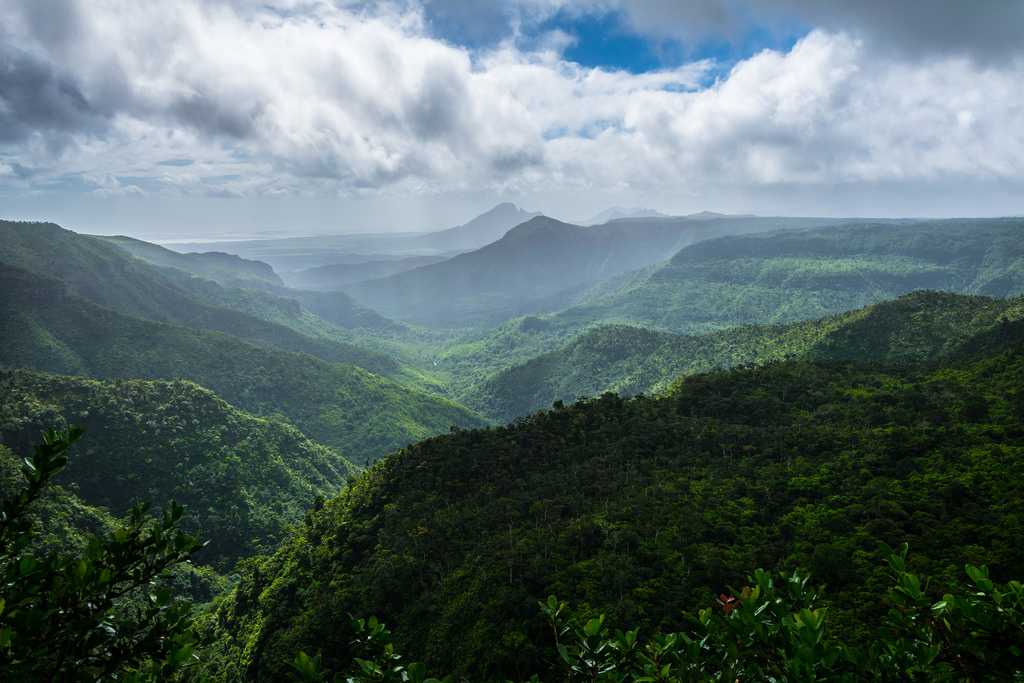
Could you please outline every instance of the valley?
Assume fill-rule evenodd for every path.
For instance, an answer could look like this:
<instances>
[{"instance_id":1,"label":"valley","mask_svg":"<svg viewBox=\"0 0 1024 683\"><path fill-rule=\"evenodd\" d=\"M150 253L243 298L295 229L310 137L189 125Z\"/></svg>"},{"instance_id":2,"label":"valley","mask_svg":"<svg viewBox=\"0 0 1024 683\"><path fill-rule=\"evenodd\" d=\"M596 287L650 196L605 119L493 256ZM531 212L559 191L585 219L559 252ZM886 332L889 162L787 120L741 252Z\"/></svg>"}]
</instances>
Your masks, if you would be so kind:
<instances>
[{"instance_id":1,"label":"valley","mask_svg":"<svg viewBox=\"0 0 1024 683\"><path fill-rule=\"evenodd\" d=\"M0 683L1024 683L1024 75L1024 2L545 0L0 0Z\"/></svg>"},{"instance_id":2,"label":"valley","mask_svg":"<svg viewBox=\"0 0 1024 683\"><path fill-rule=\"evenodd\" d=\"M806 571L828 585L836 637L858 639L881 609L869 598L890 549L909 542L916 569L951 591L960 565L986 564L1001 582L1020 575L1021 498L1014 488L1024 455L1022 354L1024 339L1024 223L1020 220L876 221L711 215L623 217L585 228L503 206L452 230L393 240L462 250L453 255L358 254L359 238L307 244L309 259L341 260L283 274L248 251L180 252L135 239L88 236L45 223L0 222L0 461L5 491L18 491L17 454L30 453L45 429L85 429L36 514L38 553L82 553L92 534L113 534L138 501L185 506L174 528L208 542L162 579L172 594L202 604L192 617L201 649L187 677L203 681L278 680L288 677L298 653L324 653L304 666L344 671L360 636L344 615L376 615L393 628L394 646L428 668L472 680L503 680L526 670L553 678L549 638L533 604L551 594L645 630L686 628L676 609L743 582L751 567ZM499 217L524 220L495 237Z\"/></svg>"}]
</instances>

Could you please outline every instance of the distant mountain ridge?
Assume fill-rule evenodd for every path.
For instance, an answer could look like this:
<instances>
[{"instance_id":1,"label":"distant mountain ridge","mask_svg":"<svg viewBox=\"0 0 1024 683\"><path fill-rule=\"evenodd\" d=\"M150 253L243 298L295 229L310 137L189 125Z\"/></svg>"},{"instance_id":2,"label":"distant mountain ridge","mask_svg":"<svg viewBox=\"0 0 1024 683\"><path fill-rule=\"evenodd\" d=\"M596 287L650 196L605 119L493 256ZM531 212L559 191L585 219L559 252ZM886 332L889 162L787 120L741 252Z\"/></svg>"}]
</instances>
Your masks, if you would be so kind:
<instances>
[{"instance_id":1,"label":"distant mountain ridge","mask_svg":"<svg viewBox=\"0 0 1024 683\"><path fill-rule=\"evenodd\" d=\"M97 236L97 238L114 244L135 256L155 265L166 267L173 267L208 279L228 287L253 288L283 286L283 282L269 265L260 261L244 259L236 255L215 251L180 253L151 243L125 236Z\"/></svg>"},{"instance_id":2,"label":"distant mountain ridge","mask_svg":"<svg viewBox=\"0 0 1024 683\"><path fill-rule=\"evenodd\" d=\"M540 214L523 210L511 203L504 202L460 225L432 232L394 232L330 234L262 240L248 240L217 243L215 248L247 258L265 262L284 275L317 267L423 256L443 256L479 248L500 238L512 227ZM201 251L210 249L210 245L185 243L175 245L176 249L183 251Z\"/></svg>"},{"instance_id":3,"label":"distant mountain ridge","mask_svg":"<svg viewBox=\"0 0 1024 683\"><path fill-rule=\"evenodd\" d=\"M0 366L78 375L107 380L130 379L187 379L211 390L236 407L260 415L283 415L309 437L332 448L361 465L404 445L448 430L453 425L481 425L485 421L458 404L405 386L352 365L328 362L314 356L254 345L229 334L185 327L124 315L74 295L63 281L0 264Z\"/></svg>"},{"instance_id":4,"label":"distant mountain ridge","mask_svg":"<svg viewBox=\"0 0 1024 683\"><path fill-rule=\"evenodd\" d=\"M583 227L540 215L511 229L500 239L477 250L461 254L446 261L381 279L364 282L346 288L356 301L395 319L427 324L456 325L498 321L532 312L557 310L569 305L588 288L599 281L664 260L691 243L721 235L828 224L830 219L785 219L750 217L711 220L680 218L617 219L601 226Z\"/></svg>"},{"instance_id":5,"label":"distant mountain ridge","mask_svg":"<svg viewBox=\"0 0 1024 683\"><path fill-rule=\"evenodd\" d=\"M614 206L604 210L593 216L583 224L588 225L601 225L609 221L625 218L669 217L665 214L653 209L638 207L628 207Z\"/></svg>"},{"instance_id":6,"label":"distant mountain ridge","mask_svg":"<svg viewBox=\"0 0 1024 683\"><path fill-rule=\"evenodd\" d=\"M559 320L579 325L597 321L634 324L680 333L709 331L738 325L783 322L828 316L922 289L1004 297L1024 294L1024 219L954 219L927 221L849 222L827 227L721 237L697 242L679 251L668 263L616 289L606 289L558 315ZM720 220L704 221L711 226Z\"/></svg>"},{"instance_id":7,"label":"distant mountain ridge","mask_svg":"<svg viewBox=\"0 0 1024 683\"><path fill-rule=\"evenodd\" d=\"M625 325L604 325L593 328L561 347L503 371L477 387L466 402L499 421L508 421L551 406L554 401L572 402L581 397L594 397L610 390L627 396L663 390L681 375L793 359L839 362L844 361L873 362L890 365L931 361L955 355L969 339L1011 321L1024 319L1024 298L1002 299L937 292L918 292L825 319L779 325L741 327L702 335L678 335Z\"/></svg>"},{"instance_id":8,"label":"distant mountain ridge","mask_svg":"<svg viewBox=\"0 0 1024 683\"><path fill-rule=\"evenodd\" d=\"M286 274L288 285L295 288L328 291L340 290L343 286L374 279L381 278L447 260L448 256L414 256L412 257L347 264L343 263L321 266Z\"/></svg>"},{"instance_id":9,"label":"distant mountain ridge","mask_svg":"<svg viewBox=\"0 0 1024 683\"><path fill-rule=\"evenodd\" d=\"M523 210L511 202L504 202L481 214L464 224L440 231L429 233L413 240L414 244L442 251L468 251L480 248L500 239L512 228L542 214Z\"/></svg>"}]
</instances>

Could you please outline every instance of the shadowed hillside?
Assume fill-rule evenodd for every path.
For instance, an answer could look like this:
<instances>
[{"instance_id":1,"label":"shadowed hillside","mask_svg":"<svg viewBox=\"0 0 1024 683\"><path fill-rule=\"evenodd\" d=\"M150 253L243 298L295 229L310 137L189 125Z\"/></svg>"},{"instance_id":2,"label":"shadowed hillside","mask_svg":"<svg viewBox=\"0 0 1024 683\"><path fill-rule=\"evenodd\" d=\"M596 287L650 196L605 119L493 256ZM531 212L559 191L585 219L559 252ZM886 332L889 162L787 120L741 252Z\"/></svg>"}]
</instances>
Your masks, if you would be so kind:
<instances>
[{"instance_id":1,"label":"shadowed hillside","mask_svg":"<svg viewBox=\"0 0 1024 683\"><path fill-rule=\"evenodd\" d=\"M14 452L27 453L45 429L75 425L86 429L87 437L73 449L70 464L61 476L87 505L104 507L117 516L125 515L135 501L150 501L161 507L173 500L188 507L188 528L211 543L198 559L227 570L240 558L273 549L290 526L298 521L318 496L334 496L357 469L330 449L312 442L286 422L273 418L259 418L232 407L211 392L189 382L120 381L108 382L30 372L0 370L0 438Z\"/></svg>"},{"instance_id":2,"label":"shadowed hillside","mask_svg":"<svg viewBox=\"0 0 1024 683\"><path fill-rule=\"evenodd\" d=\"M2 365L107 379L188 379L212 390L232 404L257 414L283 414L308 436L340 451L345 456L361 464L406 444L447 430L452 425L481 425L481 420L460 406L401 385L352 365L326 362L313 356L254 346L228 335L128 317L71 295L60 282L6 267L0 267L0 361Z\"/></svg>"},{"instance_id":3,"label":"shadowed hillside","mask_svg":"<svg viewBox=\"0 0 1024 683\"><path fill-rule=\"evenodd\" d=\"M607 325L591 329L562 347L502 371L472 388L464 400L498 420L509 420L549 406L555 401L570 402L612 391L628 395L664 390L675 377L684 374L798 358L807 360L875 362L886 365L933 360L954 354L967 339L1024 315L1024 299L1005 300L934 292L920 292L826 319L775 326L748 326L702 335L677 335L629 326Z\"/></svg>"},{"instance_id":4,"label":"shadowed hillside","mask_svg":"<svg viewBox=\"0 0 1024 683\"><path fill-rule=\"evenodd\" d=\"M888 576L881 563L889 546L910 542L916 570L932 574L938 596L968 562L990 566L997 581L1021 573L1024 503L1014 487L1024 474L1024 326L1018 321L989 332L983 355L961 355L951 365L884 368L875 365L788 363L688 378L667 398L626 400L612 396L540 413L499 429L464 431L426 441L383 460L317 514L276 554L250 566L237 590L219 610L210 673L261 678L282 676L297 649L322 653L327 666L343 668L351 653L352 629L346 614L375 614L391 625L400 651L437 669L480 681L522 677L546 667L539 647L555 647L535 604L551 594L641 628L679 629L679 606L712 605L712 597L744 583L743 567L806 568L830 590L829 612L837 630L853 639L886 612L877 597Z\"/></svg>"},{"instance_id":5,"label":"shadowed hillside","mask_svg":"<svg viewBox=\"0 0 1024 683\"><path fill-rule=\"evenodd\" d=\"M74 295L126 315L229 334L254 344L310 354L329 361L352 363L381 374L398 375L403 370L395 359L385 354L348 342L295 300L260 291L227 288L178 267L158 267L103 239L77 234L50 223L0 222L0 263L62 281ZM133 247L142 257L167 256L159 247L138 241Z\"/></svg>"},{"instance_id":6,"label":"shadowed hillside","mask_svg":"<svg viewBox=\"0 0 1024 683\"><path fill-rule=\"evenodd\" d=\"M588 287L600 281L668 258L686 245L720 235L833 223L825 219L724 218L717 220L678 218L619 219L601 226L582 227L539 216L515 227L494 243L443 262L382 279L353 285L347 289L358 301L390 317L422 323L450 325L498 321L535 311L552 311L570 305Z\"/></svg>"},{"instance_id":7,"label":"shadowed hillside","mask_svg":"<svg viewBox=\"0 0 1024 683\"><path fill-rule=\"evenodd\" d=\"M701 242L683 249L662 267L611 290L600 292L559 316L566 325L588 321L619 322L649 326L673 332L698 332L745 324L783 322L813 318L850 310L920 289L927 289L993 296L1012 296L1024 293L1024 222L1020 219L971 219L894 223L853 224L827 228L729 237Z\"/></svg>"}]
</instances>

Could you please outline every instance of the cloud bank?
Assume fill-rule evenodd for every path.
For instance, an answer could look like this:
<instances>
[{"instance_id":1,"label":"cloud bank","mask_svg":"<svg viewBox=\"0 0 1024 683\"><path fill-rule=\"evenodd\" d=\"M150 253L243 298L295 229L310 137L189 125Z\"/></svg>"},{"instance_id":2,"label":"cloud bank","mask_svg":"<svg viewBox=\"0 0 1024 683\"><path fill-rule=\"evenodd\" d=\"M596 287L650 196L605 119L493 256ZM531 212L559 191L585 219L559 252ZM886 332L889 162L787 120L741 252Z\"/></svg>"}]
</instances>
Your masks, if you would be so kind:
<instances>
[{"instance_id":1,"label":"cloud bank","mask_svg":"<svg viewBox=\"0 0 1024 683\"><path fill-rule=\"evenodd\" d=\"M856 3L861 10L815 10L816 4L788 0L788 6L819 24L787 51L761 50L723 71L707 60L641 74L582 67L561 54L571 37L554 33L530 41L529 50L513 34L484 49L469 49L434 37L430 5L334 3L305 0L143 3L114 0L12 0L0 6L0 188L6 193L62 191L126 194L245 196L487 191L622 190L692 192L709 185L747 188L863 183L989 181L1024 185L1024 60L1008 47L1007 27L968 26L993 36L987 50L975 50L973 37L937 51L929 40L902 39L909 54L899 59L878 48L876 24L885 23L885 3ZM735 21L726 2L706 4L702 16L677 16L681 3L615 3L640 29ZM537 0L526 9L543 13L558 5Z\"/></svg>"}]
</instances>

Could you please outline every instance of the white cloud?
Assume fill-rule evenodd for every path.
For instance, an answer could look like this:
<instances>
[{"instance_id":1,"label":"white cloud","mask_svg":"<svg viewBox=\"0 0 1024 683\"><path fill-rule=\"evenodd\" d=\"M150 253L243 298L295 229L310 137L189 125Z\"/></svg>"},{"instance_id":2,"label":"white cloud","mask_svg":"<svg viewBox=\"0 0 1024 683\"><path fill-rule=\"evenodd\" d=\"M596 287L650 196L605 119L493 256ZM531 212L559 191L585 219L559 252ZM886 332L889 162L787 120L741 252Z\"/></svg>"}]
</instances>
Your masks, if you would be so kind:
<instances>
[{"instance_id":1,"label":"white cloud","mask_svg":"<svg viewBox=\"0 0 1024 683\"><path fill-rule=\"evenodd\" d=\"M701 61L676 69L639 75L580 67L560 56L568 38L553 34L533 52L524 52L513 39L477 54L430 37L420 11L387 6L371 10L306 0L275 3L219 2L140 3L114 0L58 3L62 26L39 20L32 0L0 8L0 74L0 121L9 133L0 139L0 168L32 168L34 181L77 174L107 192L213 193L222 195L411 193L463 190L652 189L668 192L710 184L755 187L777 184L877 183L966 178L1024 182L1023 65L1019 60L989 66L956 56L907 61L878 58L858 39L841 32L813 31L787 52L765 51L743 60L713 84L703 84L712 65ZM36 74L37 89L18 77L16 67ZM160 165L166 159L191 159L187 165ZM4 83L20 100L4 99Z\"/></svg>"}]
</instances>

